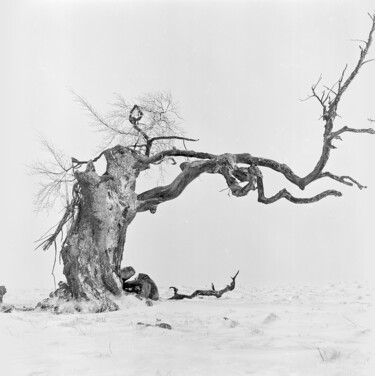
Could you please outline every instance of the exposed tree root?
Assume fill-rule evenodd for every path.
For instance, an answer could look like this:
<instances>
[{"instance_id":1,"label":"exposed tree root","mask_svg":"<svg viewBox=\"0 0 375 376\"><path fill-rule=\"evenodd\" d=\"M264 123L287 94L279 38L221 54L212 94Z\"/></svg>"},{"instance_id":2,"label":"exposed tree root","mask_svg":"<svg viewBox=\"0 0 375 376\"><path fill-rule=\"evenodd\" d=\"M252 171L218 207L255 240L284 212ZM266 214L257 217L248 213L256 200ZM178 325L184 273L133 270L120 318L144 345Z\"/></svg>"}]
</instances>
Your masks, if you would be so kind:
<instances>
[{"instance_id":1,"label":"exposed tree root","mask_svg":"<svg viewBox=\"0 0 375 376\"><path fill-rule=\"evenodd\" d=\"M215 290L215 288L213 284L212 285L212 289L210 290L198 290L194 291L191 295L179 294L177 288L173 286L169 288L174 290L174 295L168 300L174 300L191 299L197 296L214 296L217 298L221 298L224 293L234 290L235 286L235 280L237 276L240 272L238 270L234 277L231 277L232 281L231 283L221 290Z\"/></svg>"}]
</instances>

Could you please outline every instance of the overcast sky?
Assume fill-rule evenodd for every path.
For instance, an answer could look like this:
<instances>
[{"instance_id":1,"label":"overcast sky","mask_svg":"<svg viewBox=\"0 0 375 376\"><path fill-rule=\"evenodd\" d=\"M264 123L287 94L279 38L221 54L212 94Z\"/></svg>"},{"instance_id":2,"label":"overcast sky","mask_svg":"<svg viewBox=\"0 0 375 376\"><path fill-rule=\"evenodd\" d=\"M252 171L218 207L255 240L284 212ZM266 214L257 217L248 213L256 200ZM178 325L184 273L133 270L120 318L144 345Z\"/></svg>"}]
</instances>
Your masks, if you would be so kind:
<instances>
[{"instance_id":1,"label":"overcast sky","mask_svg":"<svg viewBox=\"0 0 375 376\"><path fill-rule=\"evenodd\" d=\"M306 175L315 165L321 152L322 136L321 108L313 100L301 102L309 93L311 85L323 74L323 84L330 85L337 80L347 62L351 70L359 55L358 43L351 40L366 38L371 25L367 12L375 10L372 1L80 1L0 1L0 86L2 137L1 157L2 175L0 188L2 201L0 267L0 283L10 288L25 285L53 288L52 270L53 252L34 251L34 241L56 222L61 214L54 209L49 213L34 214L33 198L38 188L38 179L28 174L27 164L46 158L38 141L40 133L68 155L85 160L96 155L100 137L89 125L89 119L74 101L69 88L82 95L100 111L105 111L115 92L130 100L153 90L170 90L179 106L187 135L201 140L190 148L216 153L245 152L287 163L297 174ZM346 134L332 153L328 168L333 173L352 176L369 188L362 191L327 180L313 183L303 193L273 172L264 171L266 195L271 195L285 187L298 196L311 196L325 189L339 189L345 194L340 198L329 198L310 206L297 206L283 200L268 206L257 203L255 192L244 198L227 197L223 177L210 175L199 177L178 199L161 205L156 214L140 213L129 228L123 265L133 265L137 272L146 272L160 285L184 285L202 286L211 282L222 285L240 268L239 283L254 285L286 283L321 283L373 279L374 249L375 173L373 166L375 138L369 135ZM367 64L343 98L336 126L369 127L368 117L375 118L375 64ZM155 183L149 178L140 181L138 191ZM176 175L176 169L163 177L166 184ZM62 267L58 264L56 272L59 280ZM375 45L370 56L375 57Z\"/></svg>"}]
</instances>

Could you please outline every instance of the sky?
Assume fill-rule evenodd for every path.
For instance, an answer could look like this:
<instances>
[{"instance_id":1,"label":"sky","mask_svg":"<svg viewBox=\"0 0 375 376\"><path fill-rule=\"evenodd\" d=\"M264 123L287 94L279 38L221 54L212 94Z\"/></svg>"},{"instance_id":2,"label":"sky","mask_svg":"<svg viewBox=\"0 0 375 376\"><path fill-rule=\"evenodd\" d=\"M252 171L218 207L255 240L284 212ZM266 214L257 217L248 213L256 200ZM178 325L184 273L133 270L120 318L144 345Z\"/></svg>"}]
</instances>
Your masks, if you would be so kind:
<instances>
[{"instance_id":1,"label":"sky","mask_svg":"<svg viewBox=\"0 0 375 376\"><path fill-rule=\"evenodd\" d=\"M313 169L320 155L322 143L321 109L316 101L300 101L309 95L311 86L323 74L322 82L328 87L338 79L346 63L351 70L359 56L358 39L366 39L370 25L367 12L375 11L373 1L160 1L34 1L0 1L0 116L2 127L1 145L2 176L0 188L3 211L1 220L0 282L9 288L23 286L53 288L52 268L55 252L35 250L35 240L59 220L61 207L52 208L49 212L35 213L34 199L38 188L38 177L31 175L29 166L34 162L48 158L40 144L41 135L70 156L85 160L97 155L101 135L92 128L88 117L74 100L71 89L83 96L99 111L106 111L116 92L131 100L154 90L170 91L178 104L187 136L200 139L189 148L215 153L244 152L285 162L298 174L305 175ZM285 187L298 196L312 196L325 189L340 189L344 195L340 198L329 198L312 205L295 205L283 200L271 205L258 204L255 192L243 198L228 197L222 176L204 175L191 184L179 198L160 206L156 214L140 213L129 227L123 265L131 265L139 272L147 273L160 285L205 286L213 281L218 286L223 285L240 269L238 282L245 285L336 283L342 281L373 281L374 250L373 221L375 202L374 135L347 134L332 153L328 166L332 173L351 176L369 188L361 191L326 179L312 184L302 192L274 172L264 170L266 195L271 195ZM369 127L368 118L375 118L375 63L365 66L342 99L336 126ZM138 192L155 185L159 179L156 171L154 176L139 179ZM164 175L164 184L170 182L178 171L171 168ZM56 279L62 279L62 266L57 260ZM369 56L375 57L375 45Z\"/></svg>"}]
</instances>

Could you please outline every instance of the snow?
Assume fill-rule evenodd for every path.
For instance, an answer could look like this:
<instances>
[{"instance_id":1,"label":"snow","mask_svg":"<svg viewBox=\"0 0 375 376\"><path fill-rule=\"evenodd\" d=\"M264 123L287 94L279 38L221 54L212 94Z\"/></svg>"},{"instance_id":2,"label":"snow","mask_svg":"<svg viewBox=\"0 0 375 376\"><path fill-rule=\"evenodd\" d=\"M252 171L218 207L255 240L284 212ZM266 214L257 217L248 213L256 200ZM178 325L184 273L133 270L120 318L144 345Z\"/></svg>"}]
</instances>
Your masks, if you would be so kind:
<instances>
[{"instance_id":1,"label":"snow","mask_svg":"<svg viewBox=\"0 0 375 376\"><path fill-rule=\"evenodd\" d=\"M356 283L319 286L286 286L271 288L239 287L218 299L211 297L197 298L192 300L172 301L166 299L172 295L171 291L165 288L160 289L161 300L150 306L132 296L123 296L116 301L121 307L121 311L99 314L65 314L59 315L38 311L25 312L19 311L0 315L0 340L1 374L14 376L59 375L121 376L144 375L166 376L179 375L255 375L259 376L324 375L373 375L372 353L373 289ZM25 291L13 291L9 288L3 302L19 306L34 305L48 295L48 291L39 290ZM178 286L181 293L190 293L195 289ZM161 323L171 324L171 330L154 325Z\"/></svg>"}]
</instances>

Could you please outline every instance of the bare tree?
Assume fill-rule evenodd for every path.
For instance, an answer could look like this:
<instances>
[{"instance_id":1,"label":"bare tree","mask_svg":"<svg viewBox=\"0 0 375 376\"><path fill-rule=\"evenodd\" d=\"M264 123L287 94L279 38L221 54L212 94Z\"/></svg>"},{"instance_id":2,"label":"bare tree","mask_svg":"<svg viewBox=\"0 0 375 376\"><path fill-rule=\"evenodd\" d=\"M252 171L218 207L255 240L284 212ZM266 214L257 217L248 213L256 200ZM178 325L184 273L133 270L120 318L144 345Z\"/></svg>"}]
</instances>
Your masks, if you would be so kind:
<instances>
[{"instance_id":1,"label":"bare tree","mask_svg":"<svg viewBox=\"0 0 375 376\"><path fill-rule=\"evenodd\" d=\"M66 184L71 183L71 192L67 200L65 214L53 233L40 240L40 246L45 250L55 243L59 235L66 227L66 234L62 243L61 252L67 283L64 288L77 302L77 310L81 310L84 302L90 302L93 311L114 310L119 307L110 299L111 294L118 295L122 293L122 284L119 276L128 226L140 212L156 212L159 205L178 197L190 183L203 173L222 175L232 195L236 197L246 196L254 190L260 203L271 204L283 198L295 204L313 203L329 196L342 196L340 191L329 189L311 197L296 197L284 188L271 197L266 197L262 169L270 169L281 174L291 183L303 190L311 183L322 178L328 178L349 186L365 187L350 176L339 176L325 169L335 142L347 133L375 133L374 128L353 128L345 126L339 129L333 129L341 99L362 67L369 62L367 58L375 27L375 15L370 15L371 27L367 39L361 42L359 59L350 74L346 65L335 84L329 87L321 84L321 78L311 88L310 98L317 100L322 110L323 135L322 152L314 168L305 176L299 176L287 165L274 160L243 153L235 154L227 153L219 155L191 150L184 147L176 148L175 144L194 140L185 137L178 125L179 117L177 107L170 94L156 92L142 97L134 103L128 103L121 96L117 96L112 111L104 115L99 114L84 98L77 96L77 100L89 113L95 126L106 134L107 145L99 155L91 160L83 161L72 158L69 166L63 163L61 155L51 148L54 161L53 166L37 165L37 172L50 179L50 184L43 187L39 202L50 201L50 196ZM167 185L155 187L143 192L136 192L136 183L139 176L153 165L177 160L182 157L189 157L180 164L181 172ZM95 170L95 162L102 157L106 159L106 172L100 176ZM61 299L53 304L57 309L65 299Z\"/></svg>"}]
</instances>

